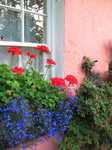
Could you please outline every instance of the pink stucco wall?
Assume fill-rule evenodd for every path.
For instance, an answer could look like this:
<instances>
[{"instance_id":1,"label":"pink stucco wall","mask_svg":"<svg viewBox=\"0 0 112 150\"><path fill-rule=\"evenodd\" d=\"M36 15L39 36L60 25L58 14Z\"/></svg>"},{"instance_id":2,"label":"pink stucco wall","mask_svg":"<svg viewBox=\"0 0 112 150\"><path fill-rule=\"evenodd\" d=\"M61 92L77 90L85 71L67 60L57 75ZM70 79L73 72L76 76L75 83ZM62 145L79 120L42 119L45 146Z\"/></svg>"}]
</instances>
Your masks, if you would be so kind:
<instances>
[{"instance_id":1,"label":"pink stucco wall","mask_svg":"<svg viewBox=\"0 0 112 150\"><path fill-rule=\"evenodd\" d=\"M8 150L24 150L22 149L31 150L58 150L58 145L55 140L56 139L50 138L46 138L48 139L44 139L39 142L38 140L32 141L27 143L26 146L27 144L26 148L22 148L22 146L21 145L15 148L7 149Z\"/></svg>"},{"instance_id":2,"label":"pink stucco wall","mask_svg":"<svg viewBox=\"0 0 112 150\"><path fill-rule=\"evenodd\" d=\"M108 66L108 53L104 46L105 43L112 39L112 0L65 0L65 37L64 62L64 71L65 75L69 73L76 75L81 82L83 75L81 72L80 67L83 55L84 56L88 56L99 61L96 65L95 69L101 72L102 73L106 71Z\"/></svg>"}]
</instances>

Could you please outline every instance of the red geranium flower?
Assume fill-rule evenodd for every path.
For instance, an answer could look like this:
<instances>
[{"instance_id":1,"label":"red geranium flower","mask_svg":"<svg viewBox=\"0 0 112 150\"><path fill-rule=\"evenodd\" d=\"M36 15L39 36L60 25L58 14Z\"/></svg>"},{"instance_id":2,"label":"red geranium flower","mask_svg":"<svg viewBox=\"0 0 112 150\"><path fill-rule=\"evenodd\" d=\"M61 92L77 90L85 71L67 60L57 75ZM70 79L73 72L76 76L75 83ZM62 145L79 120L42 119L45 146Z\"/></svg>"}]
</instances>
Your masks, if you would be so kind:
<instances>
[{"instance_id":1,"label":"red geranium flower","mask_svg":"<svg viewBox=\"0 0 112 150\"><path fill-rule=\"evenodd\" d=\"M49 52L49 48L47 46L43 45L39 45L36 47L34 47L35 49L42 52L47 53Z\"/></svg>"},{"instance_id":2,"label":"red geranium flower","mask_svg":"<svg viewBox=\"0 0 112 150\"><path fill-rule=\"evenodd\" d=\"M29 51L27 51L26 54L29 58L32 53Z\"/></svg>"},{"instance_id":3,"label":"red geranium flower","mask_svg":"<svg viewBox=\"0 0 112 150\"><path fill-rule=\"evenodd\" d=\"M63 79L59 77L55 77L50 79L51 80L51 84L54 86L65 87L65 83L64 79Z\"/></svg>"},{"instance_id":4,"label":"red geranium flower","mask_svg":"<svg viewBox=\"0 0 112 150\"><path fill-rule=\"evenodd\" d=\"M24 68L16 66L11 69L13 73L20 75L22 75L24 72Z\"/></svg>"},{"instance_id":5,"label":"red geranium flower","mask_svg":"<svg viewBox=\"0 0 112 150\"><path fill-rule=\"evenodd\" d=\"M56 63L53 59L49 58L47 60L47 64L50 65L56 65Z\"/></svg>"},{"instance_id":6,"label":"red geranium flower","mask_svg":"<svg viewBox=\"0 0 112 150\"><path fill-rule=\"evenodd\" d=\"M12 54L13 55L14 55L18 56L22 54L21 50L17 47L10 47L8 50L8 52Z\"/></svg>"},{"instance_id":7,"label":"red geranium flower","mask_svg":"<svg viewBox=\"0 0 112 150\"><path fill-rule=\"evenodd\" d=\"M34 54L29 51L27 51L26 54L29 58L30 56L30 59L35 59L39 56L36 54Z\"/></svg>"},{"instance_id":8,"label":"red geranium flower","mask_svg":"<svg viewBox=\"0 0 112 150\"><path fill-rule=\"evenodd\" d=\"M70 84L78 84L78 81L75 76L71 75L67 75L65 78L65 81L66 79L69 83Z\"/></svg>"},{"instance_id":9,"label":"red geranium flower","mask_svg":"<svg viewBox=\"0 0 112 150\"><path fill-rule=\"evenodd\" d=\"M30 57L32 59L36 59L37 58L37 54L31 54Z\"/></svg>"}]
</instances>

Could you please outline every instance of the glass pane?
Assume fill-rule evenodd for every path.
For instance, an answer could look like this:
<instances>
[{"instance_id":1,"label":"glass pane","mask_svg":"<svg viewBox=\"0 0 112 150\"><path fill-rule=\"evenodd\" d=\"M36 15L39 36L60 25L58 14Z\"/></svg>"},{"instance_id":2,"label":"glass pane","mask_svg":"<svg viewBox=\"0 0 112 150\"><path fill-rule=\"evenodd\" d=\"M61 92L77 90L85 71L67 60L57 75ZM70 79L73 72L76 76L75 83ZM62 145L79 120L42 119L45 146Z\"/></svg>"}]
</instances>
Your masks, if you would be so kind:
<instances>
[{"instance_id":1,"label":"glass pane","mask_svg":"<svg viewBox=\"0 0 112 150\"><path fill-rule=\"evenodd\" d=\"M24 54L20 57L22 58L20 60L19 57L15 56L12 56L9 52L8 54L8 49L9 47L7 46L3 47L5 46L0 46L0 64L7 64L11 67L18 66L16 65L21 64L22 66L23 67L29 69L33 68L32 67L34 68L41 73L43 73L43 55L40 55L39 52L36 51L32 48L27 47L23 48L25 47L20 47L21 51L22 49L22 54ZM34 54L37 54L38 56L36 59L32 59L32 61L29 61L29 59L27 55L26 56L26 52L27 52L29 51ZM19 60L22 62L20 63L19 62Z\"/></svg>"},{"instance_id":2,"label":"glass pane","mask_svg":"<svg viewBox=\"0 0 112 150\"><path fill-rule=\"evenodd\" d=\"M40 13L44 13L45 7L46 9L47 0L24 0L24 5L25 9L32 10L30 11L35 11Z\"/></svg>"},{"instance_id":3,"label":"glass pane","mask_svg":"<svg viewBox=\"0 0 112 150\"><path fill-rule=\"evenodd\" d=\"M25 14L25 41L28 42L36 42L41 43L45 42L46 28L46 17L38 15L32 14Z\"/></svg>"},{"instance_id":4,"label":"glass pane","mask_svg":"<svg viewBox=\"0 0 112 150\"><path fill-rule=\"evenodd\" d=\"M16 12L6 9L4 9L0 8L0 38L1 40L12 41L21 41L21 17L20 13Z\"/></svg>"},{"instance_id":5,"label":"glass pane","mask_svg":"<svg viewBox=\"0 0 112 150\"><path fill-rule=\"evenodd\" d=\"M21 4L20 6L21 0L0 0L0 4L8 5L9 6L13 7L20 8Z\"/></svg>"},{"instance_id":6,"label":"glass pane","mask_svg":"<svg viewBox=\"0 0 112 150\"><path fill-rule=\"evenodd\" d=\"M22 56L21 63L24 68L26 68L31 69L32 67L38 71L42 73L43 71L43 55L40 55L40 53L32 48L26 47L25 48L21 48L23 55ZM28 51L33 54L37 54L39 56L35 59L32 59L32 61L29 61L29 59L27 55L26 54Z\"/></svg>"},{"instance_id":7,"label":"glass pane","mask_svg":"<svg viewBox=\"0 0 112 150\"><path fill-rule=\"evenodd\" d=\"M12 67L16 65L18 65L18 57L12 56L12 55L8 53L8 47L6 47L0 46L0 64L7 64L11 66Z\"/></svg>"},{"instance_id":8,"label":"glass pane","mask_svg":"<svg viewBox=\"0 0 112 150\"><path fill-rule=\"evenodd\" d=\"M1 4L5 4L5 0L1 0L0 3Z\"/></svg>"}]
</instances>

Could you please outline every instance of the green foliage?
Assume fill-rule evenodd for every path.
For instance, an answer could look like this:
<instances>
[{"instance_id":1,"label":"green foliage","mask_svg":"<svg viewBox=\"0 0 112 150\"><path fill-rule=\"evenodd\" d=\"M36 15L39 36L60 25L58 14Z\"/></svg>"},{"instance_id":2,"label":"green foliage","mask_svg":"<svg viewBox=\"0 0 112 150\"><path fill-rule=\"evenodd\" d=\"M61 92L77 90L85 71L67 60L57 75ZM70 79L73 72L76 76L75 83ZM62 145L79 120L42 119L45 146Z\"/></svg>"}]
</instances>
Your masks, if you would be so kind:
<instances>
[{"instance_id":1,"label":"green foliage","mask_svg":"<svg viewBox=\"0 0 112 150\"><path fill-rule=\"evenodd\" d=\"M108 71L110 76L112 76L112 59L109 63L109 67Z\"/></svg>"},{"instance_id":2,"label":"green foliage","mask_svg":"<svg viewBox=\"0 0 112 150\"><path fill-rule=\"evenodd\" d=\"M110 54L109 61L108 69L109 79L110 80L112 81L112 43L110 41L107 46L107 48Z\"/></svg>"},{"instance_id":3,"label":"green foliage","mask_svg":"<svg viewBox=\"0 0 112 150\"><path fill-rule=\"evenodd\" d=\"M81 86L78 92L80 106L79 107L80 111L78 115L78 119L79 117L82 122L83 120L83 124L85 124L88 131L87 134L90 133L91 137L89 137L89 140L91 140L91 144L90 145L94 144L99 147L104 144L105 146L105 144L111 147L112 139L112 134L109 133L112 133L112 83L108 83L104 82L100 87L94 84L90 79L86 79ZM86 136L83 136L84 140ZM87 140L86 142L89 144ZM104 138L101 138L102 137Z\"/></svg>"},{"instance_id":4,"label":"green foliage","mask_svg":"<svg viewBox=\"0 0 112 150\"><path fill-rule=\"evenodd\" d=\"M5 65L0 65L0 106L4 105L8 103L12 97L16 97L23 96L29 101L33 109L37 108L38 106L52 109L54 107L58 104L60 98L63 98L64 96L60 91L58 88L51 86L50 82L48 80L44 80L43 76L41 75L37 72L33 70L29 72L28 70L23 74L25 75L19 75L13 74L10 70L9 66Z\"/></svg>"},{"instance_id":5,"label":"green foliage","mask_svg":"<svg viewBox=\"0 0 112 150\"><path fill-rule=\"evenodd\" d=\"M67 142L62 143L63 148L60 149L63 150L77 150L81 149L90 150L93 148L91 147L95 147L95 150L99 149L102 145L106 145L108 149L109 148L112 148L112 83L104 83L100 88L91 81L92 80L86 79L81 86L78 92L78 97L79 97L78 101L79 105L79 110L80 110L75 117L73 122L70 125L70 127L65 137L66 141Z\"/></svg>"},{"instance_id":6,"label":"green foliage","mask_svg":"<svg viewBox=\"0 0 112 150\"><path fill-rule=\"evenodd\" d=\"M83 59L82 69L87 76L90 75L93 67L97 61L97 60L92 61L94 60L92 60L88 57L84 56Z\"/></svg>"},{"instance_id":7,"label":"green foliage","mask_svg":"<svg viewBox=\"0 0 112 150\"><path fill-rule=\"evenodd\" d=\"M35 35L36 40L40 43L44 40L44 38L43 34L37 34L39 35Z\"/></svg>"},{"instance_id":8,"label":"green foliage","mask_svg":"<svg viewBox=\"0 0 112 150\"><path fill-rule=\"evenodd\" d=\"M76 139L77 131L78 133L77 128L77 126L74 121L70 123L69 129L67 133L65 134L64 139L60 146L60 150L80 150L80 147L78 141L78 136Z\"/></svg>"},{"instance_id":9,"label":"green foliage","mask_svg":"<svg viewBox=\"0 0 112 150\"><path fill-rule=\"evenodd\" d=\"M91 70L94 63L90 63L90 67L87 62L85 66L84 64L85 71L87 71L87 75L81 85L77 93L78 99L78 108L79 110L77 114L74 118L74 120L70 125L70 127L66 135L65 134L65 139L60 148L60 150L80 150L78 149L85 150L102 150L102 147L105 147L106 150L110 150L112 147L112 82L107 82L102 80L100 76L100 75L95 73ZM75 145L78 148L74 148ZM90 61L87 58L88 62ZM86 66L87 67L89 68L87 70Z\"/></svg>"}]
</instances>

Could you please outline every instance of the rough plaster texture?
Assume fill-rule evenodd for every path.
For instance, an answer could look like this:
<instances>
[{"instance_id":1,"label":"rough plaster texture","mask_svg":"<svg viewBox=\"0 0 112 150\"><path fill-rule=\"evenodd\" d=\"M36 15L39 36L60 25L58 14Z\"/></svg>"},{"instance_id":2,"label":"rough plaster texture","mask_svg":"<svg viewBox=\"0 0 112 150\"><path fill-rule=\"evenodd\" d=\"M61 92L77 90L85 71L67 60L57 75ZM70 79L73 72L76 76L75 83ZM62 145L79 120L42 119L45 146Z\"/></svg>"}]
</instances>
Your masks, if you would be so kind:
<instances>
[{"instance_id":1,"label":"rough plaster texture","mask_svg":"<svg viewBox=\"0 0 112 150\"><path fill-rule=\"evenodd\" d=\"M105 43L112 39L112 1L110 0L65 0L65 35L64 62L64 74L73 74L77 76L80 82L82 80L84 75L82 73L80 69L81 62L83 56L88 56L99 61L96 65L95 70L99 71L102 73L106 71L108 66L108 55L109 55L108 51L104 48Z\"/></svg>"}]
</instances>

